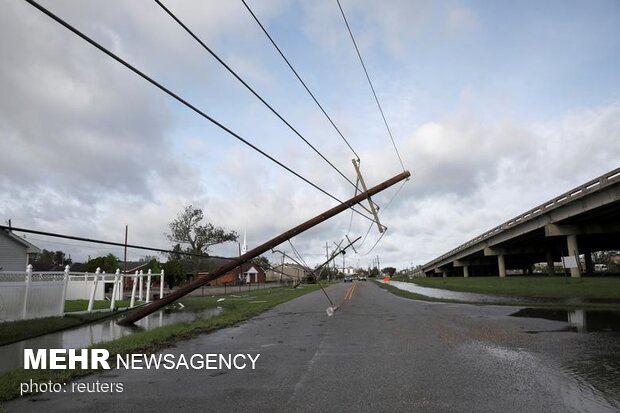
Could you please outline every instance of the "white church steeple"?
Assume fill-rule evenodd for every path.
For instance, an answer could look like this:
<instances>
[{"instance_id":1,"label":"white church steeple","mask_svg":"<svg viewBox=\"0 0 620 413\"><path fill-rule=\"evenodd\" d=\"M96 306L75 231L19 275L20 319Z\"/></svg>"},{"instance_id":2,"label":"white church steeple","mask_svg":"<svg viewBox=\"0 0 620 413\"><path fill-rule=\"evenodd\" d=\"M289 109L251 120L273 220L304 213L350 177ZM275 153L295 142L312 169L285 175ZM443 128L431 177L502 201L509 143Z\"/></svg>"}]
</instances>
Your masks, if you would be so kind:
<instances>
[{"instance_id":1,"label":"white church steeple","mask_svg":"<svg viewBox=\"0 0 620 413\"><path fill-rule=\"evenodd\" d=\"M246 235L246 230L244 230L243 242L241 250L241 253L242 255L246 253L247 251Z\"/></svg>"}]
</instances>

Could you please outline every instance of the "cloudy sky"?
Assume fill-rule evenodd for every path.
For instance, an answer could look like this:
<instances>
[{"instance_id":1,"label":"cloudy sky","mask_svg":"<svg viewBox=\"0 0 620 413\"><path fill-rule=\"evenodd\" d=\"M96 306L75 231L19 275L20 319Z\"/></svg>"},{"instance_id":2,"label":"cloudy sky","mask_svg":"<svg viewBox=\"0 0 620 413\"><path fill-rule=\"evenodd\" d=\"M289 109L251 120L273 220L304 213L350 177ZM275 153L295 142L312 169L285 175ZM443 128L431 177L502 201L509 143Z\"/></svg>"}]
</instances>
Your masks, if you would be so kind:
<instances>
[{"instance_id":1,"label":"cloudy sky","mask_svg":"<svg viewBox=\"0 0 620 413\"><path fill-rule=\"evenodd\" d=\"M503 2L399 0L341 0L405 164L413 177L393 199L398 186L376 196L388 234L367 254L380 235L374 228L356 254L347 254L347 264L366 266L379 254L382 264L403 267L424 263L480 233L583 182L620 166L620 3L616 0ZM277 166L161 92L21 0L5 0L0 15L0 217L16 226L122 242L127 223L130 243L169 247L163 233L182 207L189 204L202 208L210 222L247 234L250 248L335 205L334 201ZM354 188L324 162L215 61L153 1L102 1L54 0L40 3L159 81L243 137L341 199L352 196ZM335 1L248 0L249 4L360 156L365 179L371 186L402 171ZM168 1L164 3L330 160L354 181L351 153L257 26L240 1ZM367 233L369 221L348 211L292 240L309 262L318 263L326 250L324 244ZM121 257L123 251L28 235L38 247L65 250L77 261L111 251ZM235 254L237 247L231 244L214 249L214 254ZM128 256L135 260L145 253L136 251Z\"/></svg>"}]
</instances>

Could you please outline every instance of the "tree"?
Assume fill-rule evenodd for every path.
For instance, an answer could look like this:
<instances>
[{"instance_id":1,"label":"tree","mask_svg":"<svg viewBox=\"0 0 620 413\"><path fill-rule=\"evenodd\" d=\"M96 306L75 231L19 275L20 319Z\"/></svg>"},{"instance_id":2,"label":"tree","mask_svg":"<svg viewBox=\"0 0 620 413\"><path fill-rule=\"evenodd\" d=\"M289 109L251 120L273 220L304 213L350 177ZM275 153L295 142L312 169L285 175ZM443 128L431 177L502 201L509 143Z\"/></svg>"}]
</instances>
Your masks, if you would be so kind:
<instances>
[{"instance_id":1,"label":"tree","mask_svg":"<svg viewBox=\"0 0 620 413\"><path fill-rule=\"evenodd\" d=\"M183 265L180 260L170 260L167 262L162 264L162 268L164 272L165 283L166 282L170 288L182 284L185 280L185 274Z\"/></svg>"},{"instance_id":2,"label":"tree","mask_svg":"<svg viewBox=\"0 0 620 413\"><path fill-rule=\"evenodd\" d=\"M267 258L263 256L259 256L251 260L251 262L259 266L264 270L267 270L271 268L271 264Z\"/></svg>"},{"instance_id":3,"label":"tree","mask_svg":"<svg viewBox=\"0 0 620 413\"><path fill-rule=\"evenodd\" d=\"M168 254L168 261L181 261L182 259L182 253L181 255L182 250L181 245L177 243L172 249L172 250L173 251Z\"/></svg>"},{"instance_id":4,"label":"tree","mask_svg":"<svg viewBox=\"0 0 620 413\"><path fill-rule=\"evenodd\" d=\"M114 273L119 267L119 259L111 253L105 256L102 256L91 259L84 264L84 272L95 272L98 267L103 272L110 273Z\"/></svg>"},{"instance_id":5,"label":"tree","mask_svg":"<svg viewBox=\"0 0 620 413\"><path fill-rule=\"evenodd\" d=\"M37 256L36 260L32 263L37 270L46 271L52 269L55 265L62 266L72 263L71 259L68 259L63 251L54 251L43 249Z\"/></svg>"},{"instance_id":6,"label":"tree","mask_svg":"<svg viewBox=\"0 0 620 413\"><path fill-rule=\"evenodd\" d=\"M379 275L379 271L377 267L375 265L375 268L374 266L370 272L370 276L369 274L370 277L375 277Z\"/></svg>"},{"instance_id":7,"label":"tree","mask_svg":"<svg viewBox=\"0 0 620 413\"><path fill-rule=\"evenodd\" d=\"M149 268L150 269L152 273L160 273L161 271L161 267L159 261L155 258L151 258L147 263L147 264L143 269L144 272L148 272Z\"/></svg>"},{"instance_id":8,"label":"tree","mask_svg":"<svg viewBox=\"0 0 620 413\"><path fill-rule=\"evenodd\" d=\"M165 281L170 288L183 284L186 279L185 269L182 260L183 258L181 245L177 243L168 254L168 261L161 264L161 266L165 273Z\"/></svg>"},{"instance_id":9,"label":"tree","mask_svg":"<svg viewBox=\"0 0 620 413\"><path fill-rule=\"evenodd\" d=\"M34 263L35 267L41 270L49 270L55 263L55 256L54 252L44 249L38 254Z\"/></svg>"},{"instance_id":10,"label":"tree","mask_svg":"<svg viewBox=\"0 0 620 413\"><path fill-rule=\"evenodd\" d=\"M396 268L392 267L384 267L382 271L382 272L391 275L389 276L393 276L396 272Z\"/></svg>"},{"instance_id":11,"label":"tree","mask_svg":"<svg viewBox=\"0 0 620 413\"><path fill-rule=\"evenodd\" d=\"M204 217L201 209L189 205L178 215L176 219L169 224L170 234L165 234L170 241L175 243L187 245L187 250L193 254L208 255L209 247L226 242L236 241L239 235L234 231L227 232L224 228L215 226L208 222L204 224L201 223ZM192 256L193 273L195 277L198 274L199 268L202 261L202 257Z\"/></svg>"}]
</instances>

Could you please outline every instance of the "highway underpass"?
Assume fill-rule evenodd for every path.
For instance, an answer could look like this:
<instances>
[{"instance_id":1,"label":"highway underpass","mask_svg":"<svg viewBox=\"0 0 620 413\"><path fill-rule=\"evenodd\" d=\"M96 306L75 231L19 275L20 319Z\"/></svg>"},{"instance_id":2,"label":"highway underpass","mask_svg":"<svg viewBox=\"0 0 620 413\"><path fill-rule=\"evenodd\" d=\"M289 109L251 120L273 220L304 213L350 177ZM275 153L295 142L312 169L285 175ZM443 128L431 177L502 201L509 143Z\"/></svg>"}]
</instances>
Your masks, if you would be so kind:
<instances>
[{"instance_id":1,"label":"highway underpass","mask_svg":"<svg viewBox=\"0 0 620 413\"><path fill-rule=\"evenodd\" d=\"M478 236L422 266L416 275L421 276L481 276L492 275L505 277L508 270L521 270L525 273L531 273L534 263L547 263L547 268L555 272L554 263L562 261L562 257L573 256L579 261L579 255L584 254L585 268L570 268L571 277L581 277L583 273L592 274L595 270L589 253L599 251L620 250L620 167L597 178L587 182L504 223Z\"/></svg>"}]
</instances>

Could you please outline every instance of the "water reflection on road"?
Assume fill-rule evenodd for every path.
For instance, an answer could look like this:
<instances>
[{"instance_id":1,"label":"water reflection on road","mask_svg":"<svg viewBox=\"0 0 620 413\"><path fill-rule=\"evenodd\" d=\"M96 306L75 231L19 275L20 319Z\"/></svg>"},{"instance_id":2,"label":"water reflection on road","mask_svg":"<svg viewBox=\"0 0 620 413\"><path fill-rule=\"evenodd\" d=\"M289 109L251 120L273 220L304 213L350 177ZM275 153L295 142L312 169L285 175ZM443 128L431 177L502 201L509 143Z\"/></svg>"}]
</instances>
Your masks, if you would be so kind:
<instances>
[{"instance_id":1,"label":"water reflection on road","mask_svg":"<svg viewBox=\"0 0 620 413\"><path fill-rule=\"evenodd\" d=\"M538 365L538 374L548 374L548 381L555 381L564 374L572 380L558 380L567 405L575 407L577 411L616 412L620 410L620 356L618 349L620 326L620 311L605 311L577 309L570 310L526 307L508 315L515 317L537 318L562 322L556 327L524 331L529 334L590 333L587 339L584 335L582 340L572 340L566 344L555 368L562 372L554 374L553 367L546 373L543 365ZM509 301L516 304L535 304L540 301L572 305L596 301L580 301L576 299L534 299L527 297L510 297L451 291L434 288L429 288L406 282L390 281L390 284L400 289L433 298L490 304ZM486 349L506 363L517 356L519 364L524 364L523 358L528 359L534 356L521 348L517 351L505 348L498 348L481 343L476 343L478 351L468 348L467 353L477 354Z\"/></svg>"},{"instance_id":2,"label":"water reflection on road","mask_svg":"<svg viewBox=\"0 0 620 413\"><path fill-rule=\"evenodd\" d=\"M586 332L620 332L620 311L614 311L584 310L580 309L570 310L539 308L524 308L510 315L515 317L538 318L565 322L568 324L564 331Z\"/></svg>"},{"instance_id":3,"label":"water reflection on road","mask_svg":"<svg viewBox=\"0 0 620 413\"><path fill-rule=\"evenodd\" d=\"M423 287L411 282L389 281L390 285L403 290L433 298L475 303L489 303L487 304L511 302L517 305L522 304L525 306L529 304L543 303L547 304L549 303L561 305L565 304L567 305L600 304L618 304L617 299L575 298L534 297L516 296L504 296L445 290L436 288Z\"/></svg>"},{"instance_id":4,"label":"water reflection on road","mask_svg":"<svg viewBox=\"0 0 620 413\"><path fill-rule=\"evenodd\" d=\"M0 373L23 366L23 349L76 348L84 348L97 343L114 340L131 334L137 331L146 330L174 323L192 321L198 318L209 318L221 313L222 307L216 307L195 312L185 311L173 311L166 309L156 312L136 322L134 326L121 326L117 324L115 317L96 322L30 339L25 340L0 347Z\"/></svg>"}]
</instances>

